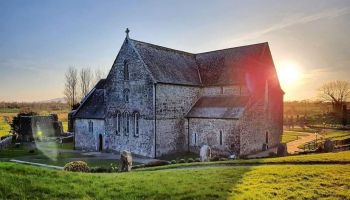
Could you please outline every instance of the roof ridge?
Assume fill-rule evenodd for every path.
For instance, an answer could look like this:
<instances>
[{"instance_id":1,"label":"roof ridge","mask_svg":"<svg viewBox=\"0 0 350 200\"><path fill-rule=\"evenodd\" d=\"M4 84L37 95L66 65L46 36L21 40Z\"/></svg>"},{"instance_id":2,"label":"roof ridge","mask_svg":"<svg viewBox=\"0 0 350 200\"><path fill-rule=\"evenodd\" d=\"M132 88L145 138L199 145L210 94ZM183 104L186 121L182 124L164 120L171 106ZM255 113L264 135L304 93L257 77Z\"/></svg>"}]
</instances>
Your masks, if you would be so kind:
<instances>
[{"instance_id":1,"label":"roof ridge","mask_svg":"<svg viewBox=\"0 0 350 200\"><path fill-rule=\"evenodd\" d=\"M133 39L128 39L130 40L148 45L158 48L164 49L164 50L176 52L180 53L187 54L190 56L195 56L195 54L193 53L188 52L181 50L179 50L171 48L158 45L150 43L137 40Z\"/></svg>"},{"instance_id":2,"label":"roof ridge","mask_svg":"<svg viewBox=\"0 0 350 200\"><path fill-rule=\"evenodd\" d=\"M204 54L216 52L229 50L241 48L245 47L249 47L261 45L268 45L268 42L264 42L260 43L257 43L253 44L245 45L234 47L227 48L214 50L210 51L203 52L194 54L195 56Z\"/></svg>"}]
</instances>

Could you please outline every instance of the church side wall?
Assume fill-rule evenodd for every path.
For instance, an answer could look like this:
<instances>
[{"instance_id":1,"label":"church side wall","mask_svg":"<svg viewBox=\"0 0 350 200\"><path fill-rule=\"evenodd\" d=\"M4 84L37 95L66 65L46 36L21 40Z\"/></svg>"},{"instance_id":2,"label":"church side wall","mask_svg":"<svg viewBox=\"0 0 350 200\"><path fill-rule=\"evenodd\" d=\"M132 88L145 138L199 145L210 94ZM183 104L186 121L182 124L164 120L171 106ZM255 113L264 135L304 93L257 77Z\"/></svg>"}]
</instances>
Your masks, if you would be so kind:
<instances>
[{"instance_id":1,"label":"church side wall","mask_svg":"<svg viewBox=\"0 0 350 200\"><path fill-rule=\"evenodd\" d=\"M118 151L128 150L135 154L150 157L154 157L154 114L153 97L154 85L151 77L136 53L129 43L124 43L108 76L105 84L106 120L106 130L109 150ZM139 113L139 133L135 135L135 121L134 117L136 112ZM129 79L125 81L124 77L125 63L128 65ZM128 101L126 101L125 95L125 91L128 91ZM127 123L126 113L129 117L129 123ZM118 119L120 128L118 132ZM129 128L127 130L127 124L129 124ZM119 119L117 116L119 112Z\"/></svg>"},{"instance_id":2,"label":"church side wall","mask_svg":"<svg viewBox=\"0 0 350 200\"><path fill-rule=\"evenodd\" d=\"M105 136L105 131L104 120L94 119L76 119L75 122L75 148L81 150L94 151L98 151L99 149L99 135L101 134L103 138L103 142L104 144ZM89 122L93 122L93 132L89 132Z\"/></svg>"},{"instance_id":3,"label":"church side wall","mask_svg":"<svg viewBox=\"0 0 350 200\"><path fill-rule=\"evenodd\" d=\"M210 146L212 150L212 155L223 155L227 156L233 154L238 155L239 151L239 133L236 129L237 124L237 120L231 119L217 119L195 118L189 118L190 151L195 153L199 153L201 146L206 145Z\"/></svg>"},{"instance_id":4,"label":"church side wall","mask_svg":"<svg viewBox=\"0 0 350 200\"><path fill-rule=\"evenodd\" d=\"M256 152L263 151L263 144L268 144L268 148L272 148L277 146L280 143L283 130L283 94L274 94L270 93L268 101L266 110L266 102L261 99L257 102L250 108L246 110L243 116L240 120L241 140L241 146L240 155L247 155Z\"/></svg>"},{"instance_id":5,"label":"church side wall","mask_svg":"<svg viewBox=\"0 0 350 200\"><path fill-rule=\"evenodd\" d=\"M157 118L156 123L157 131L157 156L171 153L187 151L188 150L187 143L187 121L184 117L189 111L198 99L200 94L200 87L195 87L178 85L162 84L157 84L156 93L156 114Z\"/></svg>"},{"instance_id":6,"label":"church side wall","mask_svg":"<svg viewBox=\"0 0 350 200\"><path fill-rule=\"evenodd\" d=\"M206 87L202 88L202 95L205 96L210 96L223 95L238 95L236 96L244 95L248 95L248 92L245 86L241 85L227 85L225 86L216 86Z\"/></svg>"}]
</instances>

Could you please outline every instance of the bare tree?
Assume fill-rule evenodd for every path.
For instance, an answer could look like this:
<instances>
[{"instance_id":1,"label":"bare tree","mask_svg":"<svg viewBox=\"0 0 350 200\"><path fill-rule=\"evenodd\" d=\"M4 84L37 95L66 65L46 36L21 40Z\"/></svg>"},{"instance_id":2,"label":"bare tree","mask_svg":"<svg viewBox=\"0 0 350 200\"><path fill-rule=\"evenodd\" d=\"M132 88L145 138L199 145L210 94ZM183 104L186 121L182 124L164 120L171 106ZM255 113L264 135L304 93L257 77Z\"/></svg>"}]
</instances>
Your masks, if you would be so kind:
<instances>
[{"instance_id":1,"label":"bare tree","mask_svg":"<svg viewBox=\"0 0 350 200\"><path fill-rule=\"evenodd\" d=\"M82 68L80 71L79 77L80 89L81 90L80 92L81 98L83 98L88 94L91 89L93 82L93 76L92 72L90 68Z\"/></svg>"},{"instance_id":2,"label":"bare tree","mask_svg":"<svg viewBox=\"0 0 350 200\"><path fill-rule=\"evenodd\" d=\"M78 100L77 99L78 78L78 74L77 69L73 67L69 67L65 74L65 87L64 91L65 97L69 106L72 108L76 104Z\"/></svg>"},{"instance_id":3,"label":"bare tree","mask_svg":"<svg viewBox=\"0 0 350 200\"><path fill-rule=\"evenodd\" d=\"M338 80L334 81L331 81L324 84L319 90L319 94L322 99L326 101L330 101L332 103L333 109L336 112L340 112L342 109L342 107L350 97L350 83L347 81L343 81Z\"/></svg>"},{"instance_id":4,"label":"bare tree","mask_svg":"<svg viewBox=\"0 0 350 200\"><path fill-rule=\"evenodd\" d=\"M97 69L96 71L95 69L94 80L94 84L95 84L102 79L105 78L105 74L101 69Z\"/></svg>"}]
</instances>

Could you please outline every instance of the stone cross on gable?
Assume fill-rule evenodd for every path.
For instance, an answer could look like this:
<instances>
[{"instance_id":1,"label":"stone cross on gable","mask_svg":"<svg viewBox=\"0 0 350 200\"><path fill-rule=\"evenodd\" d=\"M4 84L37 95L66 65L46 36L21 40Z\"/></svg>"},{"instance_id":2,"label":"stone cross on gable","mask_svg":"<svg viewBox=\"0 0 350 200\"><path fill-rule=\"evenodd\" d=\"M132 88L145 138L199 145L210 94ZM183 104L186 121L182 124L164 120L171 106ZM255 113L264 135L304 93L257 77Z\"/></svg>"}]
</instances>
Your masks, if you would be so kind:
<instances>
[{"instance_id":1,"label":"stone cross on gable","mask_svg":"<svg viewBox=\"0 0 350 200\"><path fill-rule=\"evenodd\" d=\"M129 34L130 30L127 28L126 27L125 34L126 32L126 37L129 38Z\"/></svg>"}]
</instances>

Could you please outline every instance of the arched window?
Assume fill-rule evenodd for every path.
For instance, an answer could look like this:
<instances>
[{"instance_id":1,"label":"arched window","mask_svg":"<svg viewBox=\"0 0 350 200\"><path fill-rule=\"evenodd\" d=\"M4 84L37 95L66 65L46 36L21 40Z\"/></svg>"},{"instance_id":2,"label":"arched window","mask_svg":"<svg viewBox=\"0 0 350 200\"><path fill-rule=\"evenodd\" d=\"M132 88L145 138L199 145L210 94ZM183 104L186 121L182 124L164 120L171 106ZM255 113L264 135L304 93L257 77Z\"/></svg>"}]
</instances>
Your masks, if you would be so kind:
<instances>
[{"instance_id":1,"label":"arched window","mask_svg":"<svg viewBox=\"0 0 350 200\"><path fill-rule=\"evenodd\" d=\"M120 134L121 117L121 115L119 111L118 110L114 116L115 120L114 118L114 128L117 130L115 131L117 136L118 135Z\"/></svg>"},{"instance_id":2,"label":"arched window","mask_svg":"<svg viewBox=\"0 0 350 200\"><path fill-rule=\"evenodd\" d=\"M220 130L219 135L219 142L221 146L223 143L223 135L222 130Z\"/></svg>"},{"instance_id":3,"label":"arched window","mask_svg":"<svg viewBox=\"0 0 350 200\"><path fill-rule=\"evenodd\" d=\"M197 133L192 133L192 143L195 147L197 145L198 135Z\"/></svg>"},{"instance_id":4,"label":"arched window","mask_svg":"<svg viewBox=\"0 0 350 200\"><path fill-rule=\"evenodd\" d=\"M93 122L91 121L89 121L88 125L88 129L91 134L93 131Z\"/></svg>"},{"instance_id":5,"label":"arched window","mask_svg":"<svg viewBox=\"0 0 350 200\"><path fill-rule=\"evenodd\" d=\"M266 144L270 143L269 142L269 135L267 130L266 132Z\"/></svg>"},{"instance_id":6,"label":"arched window","mask_svg":"<svg viewBox=\"0 0 350 200\"><path fill-rule=\"evenodd\" d=\"M125 81L129 80L129 71L128 62L126 61L124 61L124 80L127 80Z\"/></svg>"},{"instance_id":7,"label":"arched window","mask_svg":"<svg viewBox=\"0 0 350 200\"><path fill-rule=\"evenodd\" d=\"M134 115L134 136L137 137L139 136L139 120L140 114L137 112L135 112Z\"/></svg>"},{"instance_id":8,"label":"arched window","mask_svg":"<svg viewBox=\"0 0 350 200\"><path fill-rule=\"evenodd\" d=\"M129 134L129 127L130 123L129 114L128 112L124 112L124 133L127 137Z\"/></svg>"},{"instance_id":9,"label":"arched window","mask_svg":"<svg viewBox=\"0 0 350 200\"><path fill-rule=\"evenodd\" d=\"M129 102L129 93L130 93L129 89L125 89L123 92L124 98L124 102L127 103Z\"/></svg>"}]
</instances>

